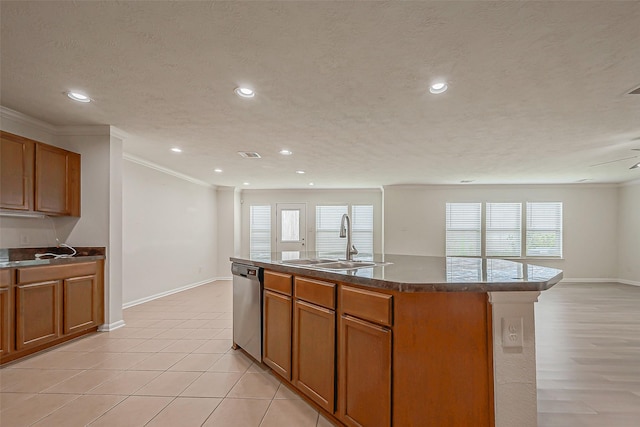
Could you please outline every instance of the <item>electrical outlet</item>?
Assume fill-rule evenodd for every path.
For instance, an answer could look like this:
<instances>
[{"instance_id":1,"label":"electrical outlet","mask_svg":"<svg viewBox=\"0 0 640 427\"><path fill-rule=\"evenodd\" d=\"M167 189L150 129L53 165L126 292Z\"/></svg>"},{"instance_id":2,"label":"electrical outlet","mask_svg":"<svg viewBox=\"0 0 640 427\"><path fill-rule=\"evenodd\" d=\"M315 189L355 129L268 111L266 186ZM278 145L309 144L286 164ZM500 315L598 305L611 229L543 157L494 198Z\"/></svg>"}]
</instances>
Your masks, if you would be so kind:
<instances>
[{"instance_id":1,"label":"electrical outlet","mask_svg":"<svg viewBox=\"0 0 640 427\"><path fill-rule=\"evenodd\" d=\"M506 348L523 347L523 317L514 317L512 318L502 318L502 346Z\"/></svg>"},{"instance_id":2,"label":"electrical outlet","mask_svg":"<svg viewBox=\"0 0 640 427\"><path fill-rule=\"evenodd\" d=\"M26 245L29 244L29 236L25 234L21 234L19 237L21 246L22 245Z\"/></svg>"}]
</instances>

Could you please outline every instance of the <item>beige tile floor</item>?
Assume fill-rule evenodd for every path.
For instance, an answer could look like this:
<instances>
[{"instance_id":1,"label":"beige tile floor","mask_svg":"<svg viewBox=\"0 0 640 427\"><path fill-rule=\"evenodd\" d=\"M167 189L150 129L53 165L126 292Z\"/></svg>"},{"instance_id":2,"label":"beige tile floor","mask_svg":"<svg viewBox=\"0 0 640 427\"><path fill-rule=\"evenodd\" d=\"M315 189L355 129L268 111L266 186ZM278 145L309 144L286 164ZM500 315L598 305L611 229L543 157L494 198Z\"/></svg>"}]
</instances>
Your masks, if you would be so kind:
<instances>
[{"instance_id":1,"label":"beige tile floor","mask_svg":"<svg viewBox=\"0 0 640 427\"><path fill-rule=\"evenodd\" d=\"M34 425L43 426L221 426L280 427L331 426L329 422L272 376L240 352L231 350L231 283L223 280L127 309L124 313L127 326L112 332L95 334L57 347L52 350L0 369L0 425L10 427ZM536 308L537 322L539 427L584 426L639 426L640 414L640 298L640 288L613 284L581 285L559 285L543 293Z\"/></svg>"}]
</instances>

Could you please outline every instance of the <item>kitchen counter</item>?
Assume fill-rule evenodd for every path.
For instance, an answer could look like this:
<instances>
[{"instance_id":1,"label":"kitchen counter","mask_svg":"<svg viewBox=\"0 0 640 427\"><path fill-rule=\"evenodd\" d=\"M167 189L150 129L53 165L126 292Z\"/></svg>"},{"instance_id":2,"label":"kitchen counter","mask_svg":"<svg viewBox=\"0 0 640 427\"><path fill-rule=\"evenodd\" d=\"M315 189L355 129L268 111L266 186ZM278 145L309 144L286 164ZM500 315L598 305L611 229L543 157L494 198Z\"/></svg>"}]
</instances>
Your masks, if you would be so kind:
<instances>
[{"instance_id":1,"label":"kitchen counter","mask_svg":"<svg viewBox=\"0 0 640 427\"><path fill-rule=\"evenodd\" d=\"M539 266L525 262L486 258L441 257L377 254L372 257L356 257L357 260L373 261L382 265L354 270L328 270L311 266L297 266L284 264L281 253L261 253L256 255L231 257L231 261L265 268L274 271L308 276L320 279L332 280L376 288L405 292L493 292L516 291L542 291L550 288L562 279L562 270ZM315 252L301 252L300 259L310 259L319 258Z\"/></svg>"},{"instance_id":2,"label":"kitchen counter","mask_svg":"<svg viewBox=\"0 0 640 427\"><path fill-rule=\"evenodd\" d=\"M68 258L57 258L49 257L41 259L36 259L34 254L50 253L62 255L71 252L66 248L49 247L47 248L4 248L0 249L0 269L29 267L38 266L60 265L94 261L105 259L105 247L80 247L74 248L77 252L75 256Z\"/></svg>"}]
</instances>

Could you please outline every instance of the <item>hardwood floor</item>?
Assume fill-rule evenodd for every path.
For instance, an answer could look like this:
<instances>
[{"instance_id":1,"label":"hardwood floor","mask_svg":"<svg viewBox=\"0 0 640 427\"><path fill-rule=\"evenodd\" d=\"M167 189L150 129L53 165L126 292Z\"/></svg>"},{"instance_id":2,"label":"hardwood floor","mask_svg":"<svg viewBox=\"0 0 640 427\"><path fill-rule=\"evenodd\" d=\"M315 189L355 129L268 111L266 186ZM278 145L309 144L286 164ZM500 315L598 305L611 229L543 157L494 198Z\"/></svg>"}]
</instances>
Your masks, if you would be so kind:
<instances>
[{"instance_id":1,"label":"hardwood floor","mask_svg":"<svg viewBox=\"0 0 640 427\"><path fill-rule=\"evenodd\" d=\"M610 283L581 284L560 284L542 293L536 306L536 335L538 402L538 427L587 427L596 426L635 427L640 426L640 287Z\"/></svg>"}]
</instances>

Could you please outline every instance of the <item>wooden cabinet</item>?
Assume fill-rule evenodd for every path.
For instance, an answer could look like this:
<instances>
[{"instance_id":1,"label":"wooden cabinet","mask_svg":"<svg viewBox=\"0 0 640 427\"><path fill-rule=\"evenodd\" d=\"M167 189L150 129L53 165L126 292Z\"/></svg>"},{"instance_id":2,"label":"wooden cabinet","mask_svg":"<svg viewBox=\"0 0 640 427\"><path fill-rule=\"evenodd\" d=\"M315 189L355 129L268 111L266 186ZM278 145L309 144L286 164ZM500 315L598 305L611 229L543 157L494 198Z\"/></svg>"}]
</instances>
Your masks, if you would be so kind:
<instances>
[{"instance_id":1,"label":"wooden cabinet","mask_svg":"<svg viewBox=\"0 0 640 427\"><path fill-rule=\"evenodd\" d=\"M14 270L5 269L7 270L0 270L0 357L6 356L8 354L12 351L13 343L13 319L13 315L14 311L13 307L12 298L13 293L11 276Z\"/></svg>"},{"instance_id":2,"label":"wooden cabinet","mask_svg":"<svg viewBox=\"0 0 640 427\"><path fill-rule=\"evenodd\" d=\"M95 275L65 279L63 282L63 330L64 334L68 334L87 329L98 325L98 308L97 281Z\"/></svg>"},{"instance_id":3,"label":"wooden cabinet","mask_svg":"<svg viewBox=\"0 0 640 427\"><path fill-rule=\"evenodd\" d=\"M55 340L61 336L60 295L60 281L56 280L24 285L17 285L16 290L16 350L23 350Z\"/></svg>"},{"instance_id":4,"label":"wooden cabinet","mask_svg":"<svg viewBox=\"0 0 640 427\"><path fill-rule=\"evenodd\" d=\"M81 159L80 155L69 151L5 132L0 131L0 208L14 210L39 212L50 215L80 216L80 187Z\"/></svg>"},{"instance_id":5,"label":"wooden cabinet","mask_svg":"<svg viewBox=\"0 0 640 427\"><path fill-rule=\"evenodd\" d=\"M264 336L263 359L264 363L269 366L276 372L287 380L291 380L291 334L292 312L292 297L265 290L264 293Z\"/></svg>"},{"instance_id":6,"label":"wooden cabinet","mask_svg":"<svg viewBox=\"0 0 640 427\"><path fill-rule=\"evenodd\" d=\"M34 187L33 186L35 141L4 132L0 132L0 208L25 211L33 210Z\"/></svg>"},{"instance_id":7,"label":"wooden cabinet","mask_svg":"<svg viewBox=\"0 0 640 427\"><path fill-rule=\"evenodd\" d=\"M264 295L263 302L264 306L263 337L263 362L284 378L291 381L291 355L292 321L292 276L287 274L264 271Z\"/></svg>"},{"instance_id":8,"label":"wooden cabinet","mask_svg":"<svg viewBox=\"0 0 640 427\"><path fill-rule=\"evenodd\" d=\"M339 331L339 417L346 425L357 427L387 427L391 425L392 381L392 347L393 299L391 295L345 286L340 288L340 299L341 313Z\"/></svg>"},{"instance_id":9,"label":"wooden cabinet","mask_svg":"<svg viewBox=\"0 0 640 427\"><path fill-rule=\"evenodd\" d=\"M2 321L0 331L0 362L4 363L75 337L95 330L103 321L104 314L103 299L104 288L103 277L104 260L97 261L34 267L24 267L11 270L0 270L0 317ZM8 287L3 285L8 281L16 284ZM15 335L15 343L11 340Z\"/></svg>"},{"instance_id":10,"label":"wooden cabinet","mask_svg":"<svg viewBox=\"0 0 640 427\"><path fill-rule=\"evenodd\" d=\"M56 215L80 216L80 155L55 147L39 143L36 145L35 194L35 211Z\"/></svg>"},{"instance_id":11,"label":"wooden cabinet","mask_svg":"<svg viewBox=\"0 0 640 427\"><path fill-rule=\"evenodd\" d=\"M336 343L335 284L295 277L295 286L293 350L293 384L302 392L328 412L333 413L335 409L335 353Z\"/></svg>"}]
</instances>

